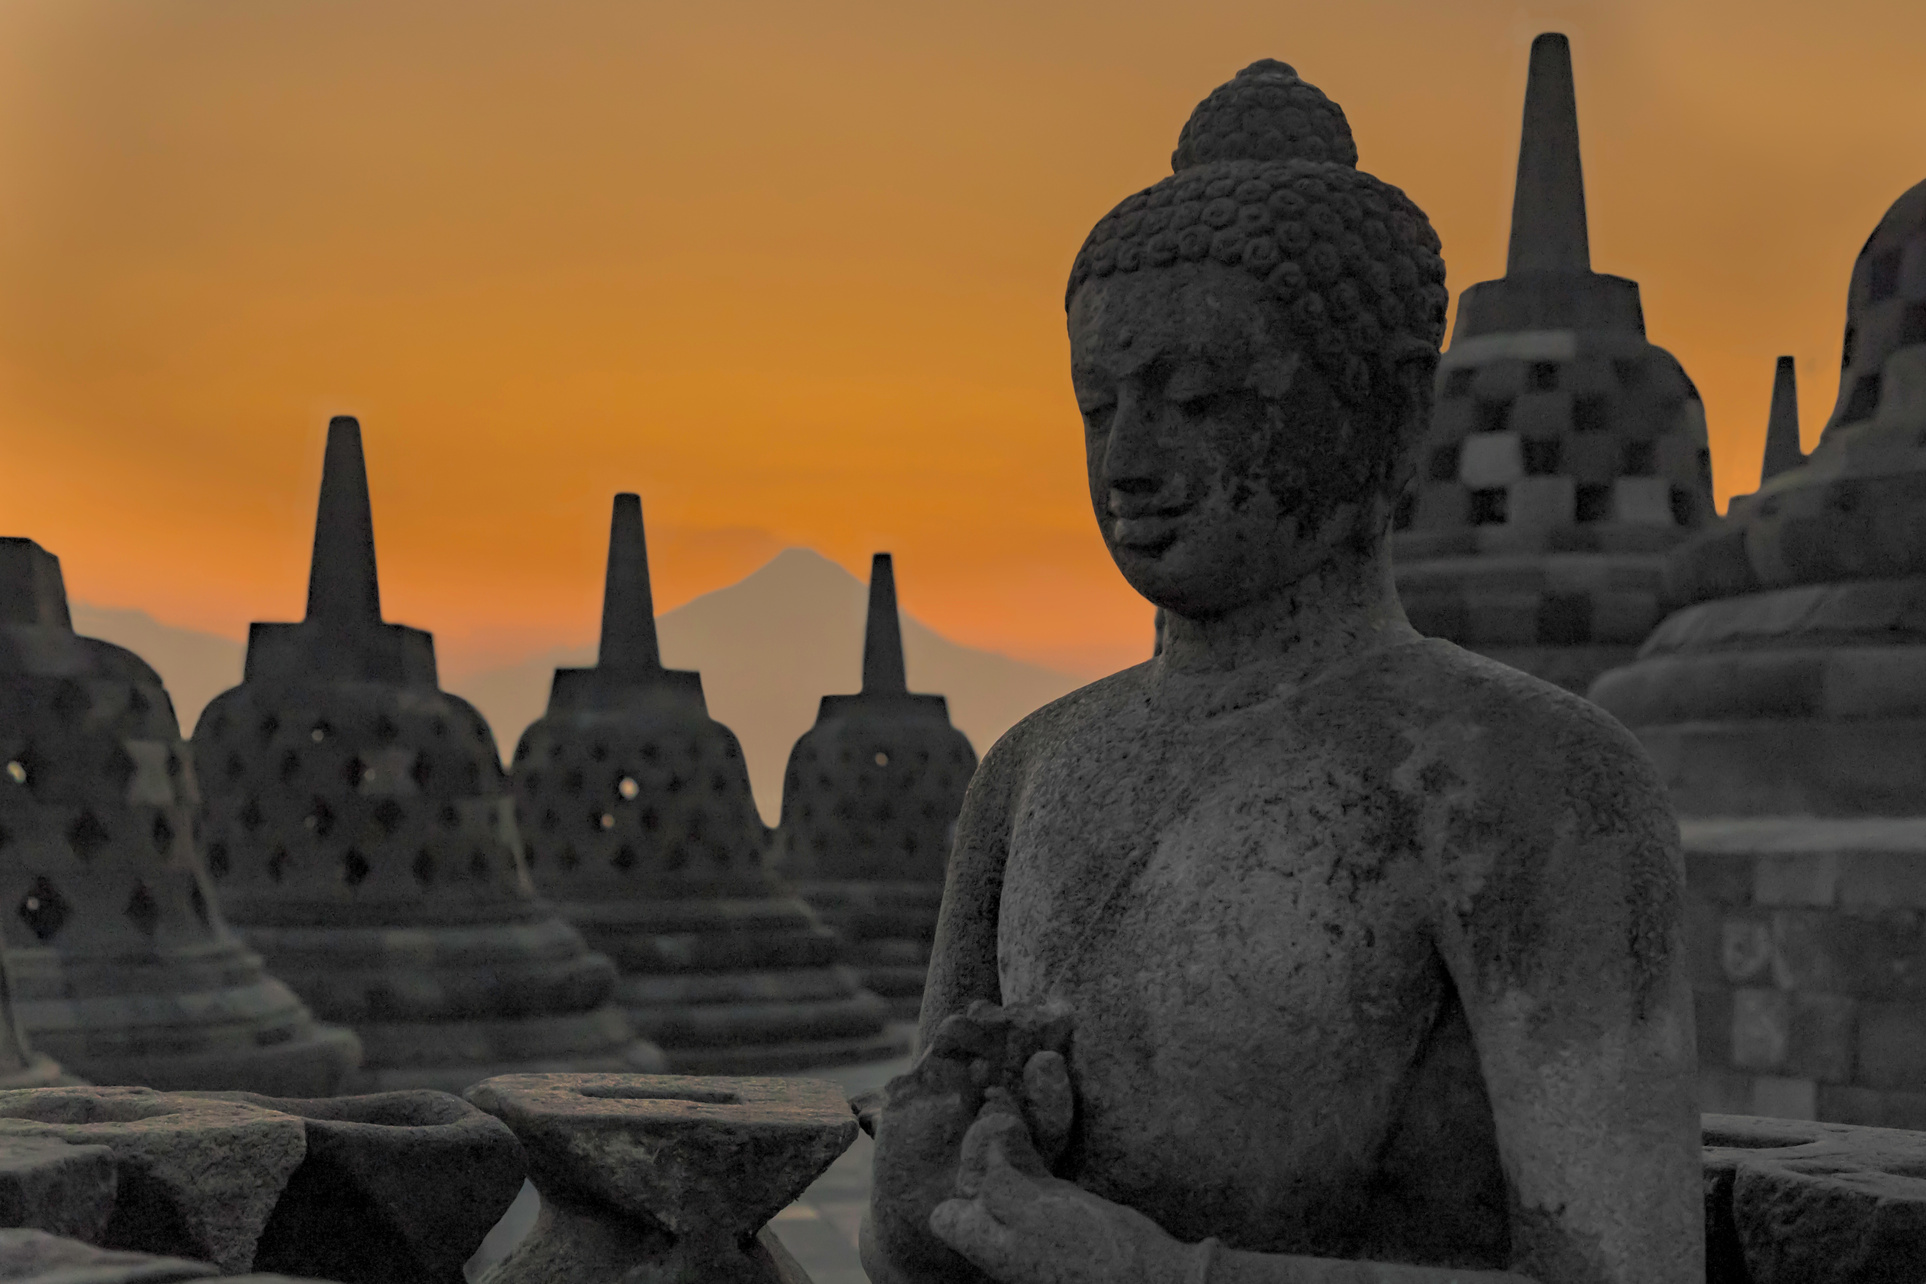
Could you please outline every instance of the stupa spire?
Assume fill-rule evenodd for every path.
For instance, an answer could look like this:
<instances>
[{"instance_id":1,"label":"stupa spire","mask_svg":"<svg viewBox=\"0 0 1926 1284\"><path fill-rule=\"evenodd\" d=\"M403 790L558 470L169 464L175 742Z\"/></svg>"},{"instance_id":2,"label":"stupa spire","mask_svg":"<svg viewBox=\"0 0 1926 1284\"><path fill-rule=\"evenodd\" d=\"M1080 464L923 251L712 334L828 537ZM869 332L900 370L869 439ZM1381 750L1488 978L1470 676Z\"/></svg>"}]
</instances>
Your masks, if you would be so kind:
<instances>
[{"instance_id":1,"label":"stupa spire","mask_svg":"<svg viewBox=\"0 0 1926 1284\"><path fill-rule=\"evenodd\" d=\"M873 558L869 588L868 611L863 662L862 693L887 695L907 693L906 675L891 553L876 553Z\"/></svg>"},{"instance_id":2,"label":"stupa spire","mask_svg":"<svg viewBox=\"0 0 1926 1284\"><path fill-rule=\"evenodd\" d=\"M306 616L309 621L342 624L379 624L381 613L368 484L358 421L352 416L336 416L330 419L316 523Z\"/></svg>"},{"instance_id":3,"label":"stupa spire","mask_svg":"<svg viewBox=\"0 0 1926 1284\"><path fill-rule=\"evenodd\" d=\"M1760 483L1765 482L1804 463L1805 457L1801 448L1794 358L1789 355L1778 356L1766 435Z\"/></svg>"},{"instance_id":4,"label":"stupa spire","mask_svg":"<svg viewBox=\"0 0 1926 1284\"><path fill-rule=\"evenodd\" d=\"M1535 39L1531 48L1507 267L1508 276L1528 272L1588 273L1591 269L1570 47L1565 34L1544 32Z\"/></svg>"},{"instance_id":5,"label":"stupa spire","mask_svg":"<svg viewBox=\"0 0 1926 1284\"><path fill-rule=\"evenodd\" d=\"M657 673L662 668L655 622L644 529L639 494L622 492L614 497L597 668L629 674Z\"/></svg>"}]
</instances>

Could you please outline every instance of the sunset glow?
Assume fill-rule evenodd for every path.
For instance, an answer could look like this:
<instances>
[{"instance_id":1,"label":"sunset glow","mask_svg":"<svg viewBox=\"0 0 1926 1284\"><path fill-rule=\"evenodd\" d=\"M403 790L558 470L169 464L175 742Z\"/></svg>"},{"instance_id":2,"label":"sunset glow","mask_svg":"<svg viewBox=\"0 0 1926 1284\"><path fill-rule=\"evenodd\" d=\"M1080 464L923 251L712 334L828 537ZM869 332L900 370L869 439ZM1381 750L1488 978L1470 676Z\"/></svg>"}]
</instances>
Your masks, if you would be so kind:
<instances>
[{"instance_id":1,"label":"sunset glow","mask_svg":"<svg viewBox=\"0 0 1926 1284\"><path fill-rule=\"evenodd\" d=\"M1088 510L1063 329L1062 282L1083 235L1113 203L1159 177L1190 106L1255 57L1282 57L1346 108L1366 168L1407 190L1440 229L1453 292L1501 273L1527 47L1541 29L1572 35L1594 268L1640 280L1650 338L1678 356L1705 396L1720 502L1756 484L1775 355L1796 354L1807 447L1832 409L1852 257L1888 203L1926 175L1926 7L1913 0L1816 6L1784 0L1616 0L1612 3L986 3L959 5L329 0L7 0L0 26L0 525L59 554L74 597L236 637L250 620L299 616L326 418L352 412L364 425L388 618L435 630L449 671L496 663L593 635L611 494L643 494L661 611L743 576L787 545L809 545L862 574L873 550L893 550L904 608L950 638L1077 673L1098 674L1147 654L1150 612L1109 565Z\"/></svg>"}]
</instances>

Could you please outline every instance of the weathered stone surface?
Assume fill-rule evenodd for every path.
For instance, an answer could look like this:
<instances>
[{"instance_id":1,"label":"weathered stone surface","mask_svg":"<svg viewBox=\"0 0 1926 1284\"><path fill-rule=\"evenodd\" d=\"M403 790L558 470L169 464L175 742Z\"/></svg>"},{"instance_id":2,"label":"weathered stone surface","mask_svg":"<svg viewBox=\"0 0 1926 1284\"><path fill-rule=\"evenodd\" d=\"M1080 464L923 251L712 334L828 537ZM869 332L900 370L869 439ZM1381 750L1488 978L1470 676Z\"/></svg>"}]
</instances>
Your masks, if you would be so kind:
<instances>
[{"instance_id":1,"label":"weathered stone surface","mask_svg":"<svg viewBox=\"0 0 1926 1284\"><path fill-rule=\"evenodd\" d=\"M144 1253L103 1248L36 1229L0 1228L0 1281L18 1281L22 1284L164 1284L171 1281L205 1279L221 1273L210 1263Z\"/></svg>"},{"instance_id":2,"label":"weathered stone surface","mask_svg":"<svg viewBox=\"0 0 1926 1284\"><path fill-rule=\"evenodd\" d=\"M543 1207L534 1231L486 1277L493 1284L658 1280L775 1281L794 1271L758 1240L758 1232L853 1142L858 1123L836 1085L821 1081L755 1078L601 1075L526 1075L493 1079L469 1090L468 1100L506 1122L522 1142Z\"/></svg>"},{"instance_id":3,"label":"weathered stone surface","mask_svg":"<svg viewBox=\"0 0 1926 1284\"><path fill-rule=\"evenodd\" d=\"M1629 661L1664 612L1664 552L1714 515L1704 407L1692 382L1671 355L1647 342L1636 282L1591 272L1569 51L1562 37L1546 36L1533 45L1506 277L1472 286L1461 296L1456 330L1436 372L1436 406L1415 458L1415 476L1393 519L1398 591L1413 625L1582 694L1600 673Z\"/></svg>"},{"instance_id":4,"label":"weathered stone surface","mask_svg":"<svg viewBox=\"0 0 1926 1284\"><path fill-rule=\"evenodd\" d=\"M612 518L600 649L596 668L557 670L547 714L526 730L513 757L517 811L535 883L621 972L615 995L639 1033L663 1047L672 1069L694 1073L736 1073L798 1068L894 1055L904 1042L885 1030L886 1008L845 968L849 950L774 873L767 859L769 835L755 808L742 751L732 731L709 717L698 672L663 669L656 633L639 496L617 495Z\"/></svg>"},{"instance_id":5,"label":"weathered stone surface","mask_svg":"<svg viewBox=\"0 0 1926 1284\"><path fill-rule=\"evenodd\" d=\"M1847 1284L1926 1279L1926 1134L1900 1130L1710 1114L1704 1117L1706 1220L1709 1284Z\"/></svg>"},{"instance_id":6,"label":"weathered stone surface","mask_svg":"<svg viewBox=\"0 0 1926 1284\"><path fill-rule=\"evenodd\" d=\"M968 738L950 724L944 697L908 692L891 556L881 552L873 557L861 693L823 697L817 722L793 747L785 775L777 864L821 917L847 941L863 983L889 1001L893 1015L914 1020L920 1005L955 820L977 758Z\"/></svg>"},{"instance_id":7,"label":"weathered stone surface","mask_svg":"<svg viewBox=\"0 0 1926 1284\"><path fill-rule=\"evenodd\" d=\"M74 1144L53 1138L0 1134L0 1226L34 1228L56 1235L96 1242L104 1232L114 1207L117 1188L116 1165L111 1149L100 1144Z\"/></svg>"},{"instance_id":8,"label":"weathered stone surface","mask_svg":"<svg viewBox=\"0 0 1926 1284\"><path fill-rule=\"evenodd\" d=\"M300 1118L306 1134L306 1156L291 1177L261 1235L254 1263L262 1268L326 1277L347 1284L463 1284L462 1267L518 1194L524 1175L523 1148L505 1125L453 1095L428 1090L309 1100L273 1098L251 1094L221 1095Z\"/></svg>"},{"instance_id":9,"label":"weathered stone surface","mask_svg":"<svg viewBox=\"0 0 1926 1284\"><path fill-rule=\"evenodd\" d=\"M1346 164L1276 157L1266 138L1308 140L1316 91L1284 65L1262 62L1219 92L1239 103L1217 157L1125 199L1085 241L1065 301L1094 517L1120 573L1166 615L1160 654L1041 709L1004 735L975 774L960 817L920 1022L928 1064L945 1029L970 1055L891 1092L879 1119L865 1269L878 1284L963 1279L950 1262L892 1262L889 1244L924 1227L990 1279L1080 1281L1195 1279L1206 1238L1233 1246L1224 1278L1485 1278L1694 1284L1703 1277L1699 1148L1678 828L1649 763L1627 732L1574 694L1415 630L1398 607L1387 540L1409 450L1428 423L1444 300L1436 238L1404 194ZM1064 1004L1071 1030L1062 1070L1008 1079L1011 1008ZM1605 278L1588 277L1560 325L1602 327L1632 300ZM1491 335L1552 324L1523 287L1484 308ZM1578 194L1545 177L1576 149L1526 147L1520 193ZM1526 138L1537 136L1539 67L1566 67L1562 37L1537 42ZM1532 375L1524 359L1490 367L1493 382ZM911 1197L927 1181L947 1188L933 1210ZM1654 488L1614 486L1644 504Z\"/></svg>"},{"instance_id":10,"label":"weathered stone surface","mask_svg":"<svg viewBox=\"0 0 1926 1284\"><path fill-rule=\"evenodd\" d=\"M0 1139L45 1138L110 1149L116 1163L118 1187L112 1214L102 1234L102 1245L207 1260L228 1272L246 1271L271 1213L305 1153L304 1130L299 1120L242 1102L160 1093L144 1088L104 1087L0 1091Z\"/></svg>"},{"instance_id":11,"label":"weathered stone surface","mask_svg":"<svg viewBox=\"0 0 1926 1284\"><path fill-rule=\"evenodd\" d=\"M227 928L208 884L194 830L199 796L190 758L159 676L133 653L72 632L58 561L27 539L0 540L0 779L0 906L8 915L8 965L15 1012L40 1049L88 1080L160 1088L237 1088L323 1094L336 1090L360 1056L348 1031L322 1026Z\"/></svg>"},{"instance_id":12,"label":"weathered stone surface","mask_svg":"<svg viewBox=\"0 0 1926 1284\"><path fill-rule=\"evenodd\" d=\"M494 739L475 708L439 690L431 636L381 619L370 507L358 423L342 416L330 423L306 619L297 624L256 624L251 631L245 681L208 704L195 731L209 865L232 921L318 1014L354 1028L364 1044L364 1067L354 1084L364 1089L459 1088L506 1069L658 1069L661 1056L609 1004L615 969L533 893Z\"/></svg>"}]
</instances>

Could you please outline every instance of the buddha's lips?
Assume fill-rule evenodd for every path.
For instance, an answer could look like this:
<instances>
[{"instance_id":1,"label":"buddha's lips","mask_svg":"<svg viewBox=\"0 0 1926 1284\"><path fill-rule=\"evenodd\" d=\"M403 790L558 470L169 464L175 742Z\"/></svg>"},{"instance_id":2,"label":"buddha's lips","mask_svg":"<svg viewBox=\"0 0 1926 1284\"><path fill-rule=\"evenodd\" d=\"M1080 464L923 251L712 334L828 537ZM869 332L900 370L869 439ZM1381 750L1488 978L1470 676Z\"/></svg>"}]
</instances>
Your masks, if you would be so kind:
<instances>
[{"instance_id":1,"label":"buddha's lips","mask_svg":"<svg viewBox=\"0 0 1926 1284\"><path fill-rule=\"evenodd\" d=\"M1183 514L1179 512L1115 518L1110 523L1111 541L1114 547L1155 555L1167 549L1179 535L1178 522Z\"/></svg>"}]
</instances>

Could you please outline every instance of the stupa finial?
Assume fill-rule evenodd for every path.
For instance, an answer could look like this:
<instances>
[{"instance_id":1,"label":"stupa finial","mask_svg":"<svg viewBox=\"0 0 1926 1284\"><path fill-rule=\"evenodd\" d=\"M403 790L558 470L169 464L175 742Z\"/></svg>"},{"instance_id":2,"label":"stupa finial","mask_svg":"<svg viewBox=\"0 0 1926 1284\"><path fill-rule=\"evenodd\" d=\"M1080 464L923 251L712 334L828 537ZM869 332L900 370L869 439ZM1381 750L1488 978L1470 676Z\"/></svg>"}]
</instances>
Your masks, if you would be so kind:
<instances>
[{"instance_id":1,"label":"stupa finial","mask_svg":"<svg viewBox=\"0 0 1926 1284\"><path fill-rule=\"evenodd\" d=\"M632 674L660 672L662 666L654 614L643 519L639 495L627 492L615 496L613 505L597 668Z\"/></svg>"},{"instance_id":2,"label":"stupa finial","mask_svg":"<svg viewBox=\"0 0 1926 1284\"><path fill-rule=\"evenodd\" d=\"M380 624L381 613L368 484L358 421L353 416L336 416L330 419L315 531L306 616L308 621L341 624Z\"/></svg>"},{"instance_id":3,"label":"stupa finial","mask_svg":"<svg viewBox=\"0 0 1926 1284\"><path fill-rule=\"evenodd\" d=\"M1570 47L1565 34L1544 32L1535 39L1531 49L1507 268L1508 275L1530 272L1588 273L1591 269Z\"/></svg>"},{"instance_id":4,"label":"stupa finial","mask_svg":"<svg viewBox=\"0 0 1926 1284\"><path fill-rule=\"evenodd\" d=\"M868 611L863 663L862 693L887 695L907 693L906 673L891 554L878 552L873 557L869 588Z\"/></svg>"},{"instance_id":5,"label":"stupa finial","mask_svg":"<svg viewBox=\"0 0 1926 1284\"><path fill-rule=\"evenodd\" d=\"M1767 428L1761 475L1761 484L1804 463L1805 457L1801 448L1795 366L1791 355L1778 356Z\"/></svg>"}]
</instances>

